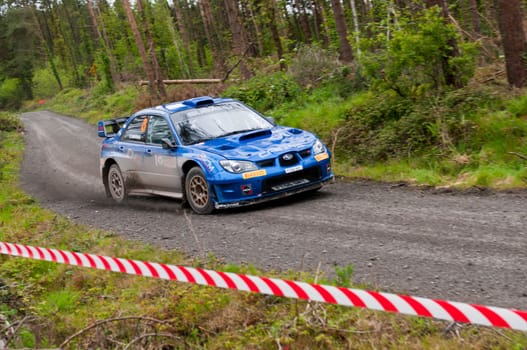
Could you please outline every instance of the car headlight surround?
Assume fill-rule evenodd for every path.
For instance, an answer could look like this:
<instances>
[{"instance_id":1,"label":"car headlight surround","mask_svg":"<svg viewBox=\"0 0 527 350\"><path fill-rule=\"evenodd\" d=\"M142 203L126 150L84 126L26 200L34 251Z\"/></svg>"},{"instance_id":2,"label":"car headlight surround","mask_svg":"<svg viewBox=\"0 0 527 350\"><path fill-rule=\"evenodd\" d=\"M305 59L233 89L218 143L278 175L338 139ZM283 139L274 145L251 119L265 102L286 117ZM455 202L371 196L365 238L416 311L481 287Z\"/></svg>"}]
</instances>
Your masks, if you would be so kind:
<instances>
[{"instance_id":1,"label":"car headlight surround","mask_svg":"<svg viewBox=\"0 0 527 350\"><path fill-rule=\"evenodd\" d=\"M249 171L253 171L258 169L255 163L249 161L235 160L220 160L220 164L226 171L237 174L243 173Z\"/></svg>"},{"instance_id":2,"label":"car headlight surround","mask_svg":"<svg viewBox=\"0 0 527 350\"><path fill-rule=\"evenodd\" d=\"M325 152L325 147L321 141L317 139L313 146L313 151L314 155L316 155Z\"/></svg>"}]
</instances>

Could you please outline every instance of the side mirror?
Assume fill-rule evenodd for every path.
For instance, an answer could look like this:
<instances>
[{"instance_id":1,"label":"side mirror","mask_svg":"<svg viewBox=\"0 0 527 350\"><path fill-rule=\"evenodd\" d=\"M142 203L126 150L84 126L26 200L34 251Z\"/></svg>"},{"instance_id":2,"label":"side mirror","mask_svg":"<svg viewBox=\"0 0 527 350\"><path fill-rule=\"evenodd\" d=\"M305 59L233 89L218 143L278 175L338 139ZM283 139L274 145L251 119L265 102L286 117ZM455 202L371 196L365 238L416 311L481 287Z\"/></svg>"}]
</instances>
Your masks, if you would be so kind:
<instances>
[{"instance_id":1,"label":"side mirror","mask_svg":"<svg viewBox=\"0 0 527 350\"><path fill-rule=\"evenodd\" d=\"M177 145L174 143L168 138L162 138L161 142L162 144L162 148L165 149L173 149L177 148Z\"/></svg>"},{"instance_id":2,"label":"side mirror","mask_svg":"<svg viewBox=\"0 0 527 350\"><path fill-rule=\"evenodd\" d=\"M276 122L273 117L269 116L267 116L264 118L274 126L278 125L276 123Z\"/></svg>"}]
</instances>

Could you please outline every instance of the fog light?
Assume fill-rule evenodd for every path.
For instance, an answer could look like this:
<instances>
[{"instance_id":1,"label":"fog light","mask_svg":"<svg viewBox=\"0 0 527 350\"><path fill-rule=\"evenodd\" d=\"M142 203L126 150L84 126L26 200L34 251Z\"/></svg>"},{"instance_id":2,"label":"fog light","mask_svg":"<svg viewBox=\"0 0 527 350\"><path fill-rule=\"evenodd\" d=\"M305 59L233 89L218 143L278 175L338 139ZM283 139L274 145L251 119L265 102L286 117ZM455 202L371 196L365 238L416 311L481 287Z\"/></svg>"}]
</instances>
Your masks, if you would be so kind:
<instances>
[{"instance_id":1,"label":"fog light","mask_svg":"<svg viewBox=\"0 0 527 350\"><path fill-rule=\"evenodd\" d=\"M253 193L252 188L253 187L249 184L245 184L247 185L241 185L241 190L244 195L251 195Z\"/></svg>"}]
</instances>

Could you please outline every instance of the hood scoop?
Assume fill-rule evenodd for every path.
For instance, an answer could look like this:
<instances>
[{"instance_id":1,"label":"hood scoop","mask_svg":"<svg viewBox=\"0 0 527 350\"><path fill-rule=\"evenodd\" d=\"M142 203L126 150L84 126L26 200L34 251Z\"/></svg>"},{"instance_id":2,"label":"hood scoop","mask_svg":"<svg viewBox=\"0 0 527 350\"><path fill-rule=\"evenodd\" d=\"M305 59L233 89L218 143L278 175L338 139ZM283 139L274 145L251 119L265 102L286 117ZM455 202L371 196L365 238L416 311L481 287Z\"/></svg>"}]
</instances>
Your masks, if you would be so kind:
<instances>
[{"instance_id":1,"label":"hood scoop","mask_svg":"<svg viewBox=\"0 0 527 350\"><path fill-rule=\"evenodd\" d=\"M222 145L216 148L217 149L221 151L225 151L235 149L236 147L232 145L225 144L223 145Z\"/></svg>"},{"instance_id":2,"label":"hood scoop","mask_svg":"<svg viewBox=\"0 0 527 350\"><path fill-rule=\"evenodd\" d=\"M270 136L272 133L270 129L265 129L267 130L261 130L251 133L246 134L241 136L239 139L240 142L248 140L257 138Z\"/></svg>"}]
</instances>

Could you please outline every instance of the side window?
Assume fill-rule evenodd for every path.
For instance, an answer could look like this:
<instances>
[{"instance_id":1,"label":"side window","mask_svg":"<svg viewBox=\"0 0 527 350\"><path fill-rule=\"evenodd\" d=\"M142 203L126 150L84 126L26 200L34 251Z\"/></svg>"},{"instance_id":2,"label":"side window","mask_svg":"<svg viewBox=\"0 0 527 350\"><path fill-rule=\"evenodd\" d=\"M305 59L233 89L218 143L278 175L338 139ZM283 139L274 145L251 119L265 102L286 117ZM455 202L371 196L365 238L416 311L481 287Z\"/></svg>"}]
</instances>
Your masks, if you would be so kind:
<instances>
[{"instance_id":1,"label":"side window","mask_svg":"<svg viewBox=\"0 0 527 350\"><path fill-rule=\"evenodd\" d=\"M138 116L132 120L124 132L123 136L122 136L121 140L125 141L138 142L145 142L145 136L147 127L148 119L146 116Z\"/></svg>"},{"instance_id":2,"label":"side window","mask_svg":"<svg viewBox=\"0 0 527 350\"><path fill-rule=\"evenodd\" d=\"M146 139L147 139L147 143L152 144L157 144L162 145L162 138L167 138L174 143L174 138L171 131L168 123L163 117L157 116L152 116L149 123L148 128Z\"/></svg>"}]
</instances>

